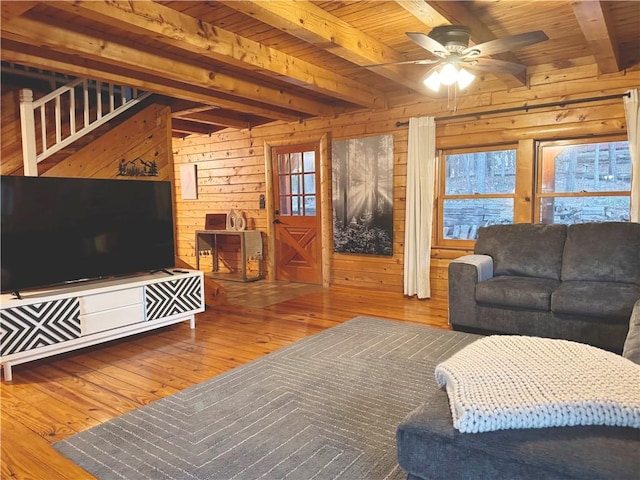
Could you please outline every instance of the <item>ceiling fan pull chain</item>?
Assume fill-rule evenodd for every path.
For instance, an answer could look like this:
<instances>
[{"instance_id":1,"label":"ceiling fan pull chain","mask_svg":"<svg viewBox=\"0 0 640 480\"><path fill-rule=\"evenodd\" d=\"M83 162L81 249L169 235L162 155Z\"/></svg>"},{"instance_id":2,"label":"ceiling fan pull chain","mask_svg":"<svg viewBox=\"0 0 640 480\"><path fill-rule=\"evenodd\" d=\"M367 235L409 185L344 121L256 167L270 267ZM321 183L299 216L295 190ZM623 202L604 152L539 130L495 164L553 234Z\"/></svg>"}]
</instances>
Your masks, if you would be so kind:
<instances>
[{"instance_id":1,"label":"ceiling fan pull chain","mask_svg":"<svg viewBox=\"0 0 640 480\"><path fill-rule=\"evenodd\" d=\"M447 111L451 111L450 103L451 97L451 91L450 93L451 85L447 86Z\"/></svg>"},{"instance_id":2,"label":"ceiling fan pull chain","mask_svg":"<svg viewBox=\"0 0 640 480\"><path fill-rule=\"evenodd\" d=\"M455 84L454 85L454 104L453 111L456 112L457 112L457 99L458 87L457 83Z\"/></svg>"}]
</instances>

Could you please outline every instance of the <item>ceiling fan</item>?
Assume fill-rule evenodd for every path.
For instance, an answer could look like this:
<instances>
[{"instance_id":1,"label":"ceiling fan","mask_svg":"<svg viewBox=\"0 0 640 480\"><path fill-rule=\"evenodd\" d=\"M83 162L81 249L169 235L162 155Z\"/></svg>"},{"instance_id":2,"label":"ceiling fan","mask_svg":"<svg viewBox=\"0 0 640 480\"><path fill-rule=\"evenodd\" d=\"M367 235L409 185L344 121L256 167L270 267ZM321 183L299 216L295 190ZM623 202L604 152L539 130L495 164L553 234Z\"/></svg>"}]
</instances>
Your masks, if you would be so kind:
<instances>
[{"instance_id":1,"label":"ceiling fan","mask_svg":"<svg viewBox=\"0 0 640 480\"><path fill-rule=\"evenodd\" d=\"M429 83L429 79L433 78L433 85L439 87L440 83L447 85L451 85L457 82L460 88L465 88L474 77L469 71L473 71L514 74L526 69L525 65L487 57L493 55L517 49L547 40L547 35L542 31L534 31L500 38L476 45L469 46L471 31L468 27L460 25L445 25L436 27L428 34L412 32L405 33L410 39L436 57L430 59L393 62L385 65L415 64L420 65L435 65L425 76L425 84L435 90ZM462 82L459 76L463 76Z\"/></svg>"}]
</instances>

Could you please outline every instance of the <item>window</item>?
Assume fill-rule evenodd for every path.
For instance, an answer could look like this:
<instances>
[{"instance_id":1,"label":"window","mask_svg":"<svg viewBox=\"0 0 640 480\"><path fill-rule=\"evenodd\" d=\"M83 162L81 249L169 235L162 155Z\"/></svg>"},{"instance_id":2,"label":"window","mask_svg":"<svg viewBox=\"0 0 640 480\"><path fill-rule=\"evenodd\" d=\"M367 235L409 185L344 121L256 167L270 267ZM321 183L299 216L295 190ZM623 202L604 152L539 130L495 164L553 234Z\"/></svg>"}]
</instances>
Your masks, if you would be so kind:
<instances>
[{"instance_id":1,"label":"window","mask_svg":"<svg viewBox=\"0 0 640 480\"><path fill-rule=\"evenodd\" d=\"M290 152L277 152L277 166L279 201L279 214L294 216L316 216L316 175L315 164L316 154L315 150L298 149Z\"/></svg>"},{"instance_id":2,"label":"window","mask_svg":"<svg viewBox=\"0 0 640 480\"><path fill-rule=\"evenodd\" d=\"M516 147L496 147L492 149L456 150L442 152L440 164L441 174L440 192L442 192L439 213L438 244L443 245L463 245L460 240L472 241L476 239L478 227L487 225L513 222L516 178Z\"/></svg>"},{"instance_id":3,"label":"window","mask_svg":"<svg viewBox=\"0 0 640 480\"><path fill-rule=\"evenodd\" d=\"M535 214L535 221L544 224L560 223L569 224L586 222L619 221L630 221L631 162L628 141L618 138L600 138L588 141L539 142L537 156L537 190Z\"/></svg>"},{"instance_id":4,"label":"window","mask_svg":"<svg viewBox=\"0 0 640 480\"><path fill-rule=\"evenodd\" d=\"M529 147L504 146L449 150L441 152L439 165L438 224L436 237L437 245L472 248L479 226L518 222L571 224L587 222L630 221L631 161L627 136L612 135L584 139L534 142L528 139ZM516 158L518 152L523 158Z\"/></svg>"}]
</instances>

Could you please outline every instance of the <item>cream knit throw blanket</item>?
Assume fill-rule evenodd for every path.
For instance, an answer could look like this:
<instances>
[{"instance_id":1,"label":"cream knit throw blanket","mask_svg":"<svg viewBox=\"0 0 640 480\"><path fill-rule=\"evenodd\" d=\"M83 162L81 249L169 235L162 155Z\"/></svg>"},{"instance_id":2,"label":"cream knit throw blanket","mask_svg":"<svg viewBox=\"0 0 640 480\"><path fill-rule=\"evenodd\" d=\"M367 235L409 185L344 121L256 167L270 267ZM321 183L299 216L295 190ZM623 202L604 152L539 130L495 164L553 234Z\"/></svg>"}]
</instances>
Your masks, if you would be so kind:
<instances>
[{"instance_id":1,"label":"cream knit throw blanket","mask_svg":"<svg viewBox=\"0 0 640 480\"><path fill-rule=\"evenodd\" d=\"M562 340L520 336L489 336L472 343L436 367L435 376L440 387L446 386L455 428L462 432L481 432L506 429L519 429L583 425L607 425L640 428L640 366L618 355L588 345Z\"/></svg>"}]
</instances>

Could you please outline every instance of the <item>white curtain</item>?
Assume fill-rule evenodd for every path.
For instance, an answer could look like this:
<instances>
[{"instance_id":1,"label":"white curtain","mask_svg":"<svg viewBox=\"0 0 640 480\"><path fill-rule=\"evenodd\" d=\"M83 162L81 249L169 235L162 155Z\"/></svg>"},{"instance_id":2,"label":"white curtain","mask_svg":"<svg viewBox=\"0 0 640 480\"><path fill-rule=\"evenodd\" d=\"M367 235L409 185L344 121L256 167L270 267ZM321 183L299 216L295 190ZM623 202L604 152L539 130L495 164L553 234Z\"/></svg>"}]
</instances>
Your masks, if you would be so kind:
<instances>
[{"instance_id":1,"label":"white curtain","mask_svg":"<svg viewBox=\"0 0 640 480\"><path fill-rule=\"evenodd\" d=\"M405 231L404 254L404 294L410 296L417 295L418 298L430 298L431 294L430 285L430 258L436 158L435 121L434 117L421 117L409 119L407 166Z\"/></svg>"},{"instance_id":2,"label":"white curtain","mask_svg":"<svg viewBox=\"0 0 640 480\"><path fill-rule=\"evenodd\" d=\"M626 92L630 95L624 97L624 105L626 117L628 140L632 166L631 193L631 213L630 220L634 222L640 222L640 115L639 92L638 88Z\"/></svg>"}]
</instances>

